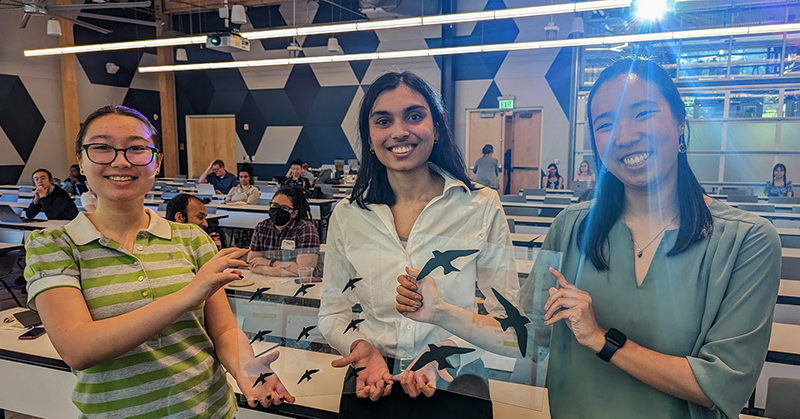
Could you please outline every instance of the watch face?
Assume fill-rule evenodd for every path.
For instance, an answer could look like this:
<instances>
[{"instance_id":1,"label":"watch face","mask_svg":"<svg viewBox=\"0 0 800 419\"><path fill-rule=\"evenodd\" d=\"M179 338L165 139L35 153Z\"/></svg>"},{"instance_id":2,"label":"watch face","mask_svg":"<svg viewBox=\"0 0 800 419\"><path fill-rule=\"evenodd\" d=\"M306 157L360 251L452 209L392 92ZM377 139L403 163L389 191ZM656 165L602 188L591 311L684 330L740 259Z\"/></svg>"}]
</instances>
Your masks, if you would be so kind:
<instances>
[{"instance_id":1,"label":"watch face","mask_svg":"<svg viewBox=\"0 0 800 419\"><path fill-rule=\"evenodd\" d=\"M619 347L623 346L627 339L626 335L619 331L613 328L610 328L605 336Z\"/></svg>"}]
</instances>

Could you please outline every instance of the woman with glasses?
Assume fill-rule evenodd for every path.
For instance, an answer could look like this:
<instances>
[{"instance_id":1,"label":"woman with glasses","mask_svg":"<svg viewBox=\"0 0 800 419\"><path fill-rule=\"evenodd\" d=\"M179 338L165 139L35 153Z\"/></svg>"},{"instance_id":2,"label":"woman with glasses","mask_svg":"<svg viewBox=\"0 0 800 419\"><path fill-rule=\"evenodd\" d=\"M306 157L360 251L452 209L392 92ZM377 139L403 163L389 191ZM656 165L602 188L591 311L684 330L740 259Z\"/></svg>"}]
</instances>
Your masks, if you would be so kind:
<instances>
[{"instance_id":1,"label":"woman with glasses","mask_svg":"<svg viewBox=\"0 0 800 419\"><path fill-rule=\"evenodd\" d=\"M307 267L317 267L320 243L318 231L311 219L310 207L305 196L305 190L301 187L282 186L276 191L270 204L269 218L261 222L256 226L250 242L250 251L247 258L251 271L261 274L273 276L298 276L298 268ZM318 276L319 271L313 275Z\"/></svg>"},{"instance_id":2,"label":"woman with glasses","mask_svg":"<svg viewBox=\"0 0 800 419\"><path fill-rule=\"evenodd\" d=\"M54 347L78 377L72 399L83 415L100 418L139 417L155 418L172 417L233 418L237 407L224 370L231 373L251 406L294 401L275 374L256 386L260 373L271 372L269 366L276 356L255 359L247 338L238 327L222 288L227 283L239 279L246 249L226 249L218 253L212 240L197 225L168 222L144 206L144 196L151 188L162 161L157 130L138 111L120 106L106 106L92 113L81 126L76 145L77 158L98 199L94 213L81 213L65 227L33 232L26 246L29 307L38 310Z\"/></svg>"}]
</instances>

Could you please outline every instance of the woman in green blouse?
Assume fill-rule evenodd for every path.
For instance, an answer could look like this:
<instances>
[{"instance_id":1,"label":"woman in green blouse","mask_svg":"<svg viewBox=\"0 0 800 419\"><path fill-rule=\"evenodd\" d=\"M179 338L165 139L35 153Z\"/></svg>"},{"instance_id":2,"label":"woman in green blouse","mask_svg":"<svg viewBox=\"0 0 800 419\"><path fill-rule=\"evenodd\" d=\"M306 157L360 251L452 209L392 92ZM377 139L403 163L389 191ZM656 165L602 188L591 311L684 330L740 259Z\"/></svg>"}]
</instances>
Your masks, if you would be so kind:
<instances>
[{"instance_id":1,"label":"woman in green blouse","mask_svg":"<svg viewBox=\"0 0 800 419\"><path fill-rule=\"evenodd\" d=\"M595 200L566 208L553 222L542 249L562 253L562 272L550 269L557 282L545 304L545 323L553 326L547 381L552 418L736 418L756 385L767 351L780 276L781 252L778 234L767 220L733 208L705 196L688 163L686 152L686 113L678 91L666 71L648 60L624 59L603 70L588 97L588 116L593 148L600 177ZM424 290L433 286L430 277L419 283L401 275L397 299L399 312L446 311L435 294ZM469 335L469 325L447 324L448 320L437 320L440 326ZM528 281L519 292L523 299L533 296L534 281ZM522 303L529 317L534 317L530 301ZM447 318L429 312L426 319ZM414 311L416 296L423 305Z\"/></svg>"}]
</instances>

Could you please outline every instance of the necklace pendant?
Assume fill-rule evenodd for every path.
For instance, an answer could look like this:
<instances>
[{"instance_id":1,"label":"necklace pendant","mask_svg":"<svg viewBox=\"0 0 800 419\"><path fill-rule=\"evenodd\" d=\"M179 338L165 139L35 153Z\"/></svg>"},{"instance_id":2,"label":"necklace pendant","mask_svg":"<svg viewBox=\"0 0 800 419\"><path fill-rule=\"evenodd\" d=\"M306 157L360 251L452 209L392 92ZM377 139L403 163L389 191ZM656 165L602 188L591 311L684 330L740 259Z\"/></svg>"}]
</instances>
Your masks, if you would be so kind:
<instances>
[{"instance_id":1,"label":"necklace pendant","mask_svg":"<svg viewBox=\"0 0 800 419\"><path fill-rule=\"evenodd\" d=\"M643 251L639 251L637 254L637 256L638 258L642 258L643 254Z\"/></svg>"}]
</instances>

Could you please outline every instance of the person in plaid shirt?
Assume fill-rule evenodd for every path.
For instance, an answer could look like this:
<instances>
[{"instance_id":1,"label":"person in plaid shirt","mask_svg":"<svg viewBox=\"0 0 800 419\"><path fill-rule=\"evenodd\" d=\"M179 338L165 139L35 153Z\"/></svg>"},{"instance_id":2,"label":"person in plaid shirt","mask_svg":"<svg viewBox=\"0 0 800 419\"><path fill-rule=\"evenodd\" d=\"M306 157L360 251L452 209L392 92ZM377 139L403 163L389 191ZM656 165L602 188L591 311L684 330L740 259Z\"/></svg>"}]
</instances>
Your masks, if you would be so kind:
<instances>
[{"instance_id":1,"label":"person in plaid shirt","mask_svg":"<svg viewBox=\"0 0 800 419\"><path fill-rule=\"evenodd\" d=\"M316 267L314 276L321 276L321 270L317 263L320 244L318 231L311 219L310 208L302 187L282 186L274 195L270 205L270 218L263 221L257 225L251 238L250 251L247 259L251 271L261 274L273 276L297 276L299 267Z\"/></svg>"}]
</instances>

